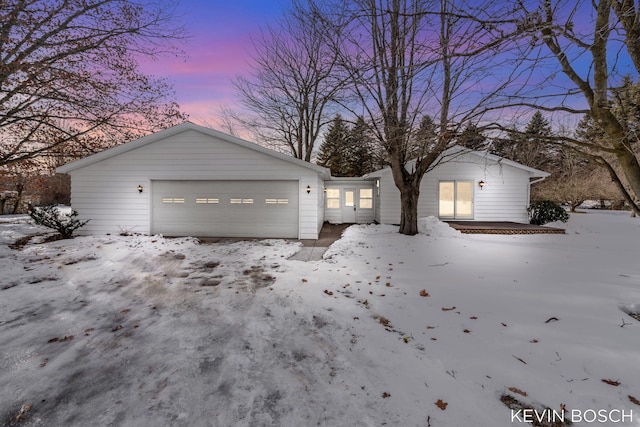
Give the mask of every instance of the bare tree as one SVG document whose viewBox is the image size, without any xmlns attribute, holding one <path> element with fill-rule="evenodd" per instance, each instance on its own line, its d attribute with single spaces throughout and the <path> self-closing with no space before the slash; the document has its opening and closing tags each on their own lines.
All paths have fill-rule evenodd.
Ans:
<svg viewBox="0 0 640 427">
<path fill-rule="evenodd" d="M 611 180 L 607 171 L 596 162 L 585 158 L 573 150 L 566 149 L 559 152 L 559 164 L 560 168 L 544 181 L 536 186 L 532 193 L 532 198 L 551 200 L 560 203 L 567 204 L 572 212 L 586 200 L 605 200 L 620 199 L 620 193 Z"/>
<path fill-rule="evenodd" d="M 343 3 L 323 15 L 333 17 L 334 27 L 340 29 L 340 44 L 335 48 L 340 54 L 340 64 L 351 79 L 351 88 L 359 102 L 352 110 L 363 109 L 378 141 L 387 153 L 395 184 L 400 191 L 402 208 L 399 232 L 409 235 L 417 234 L 417 212 L 420 184 L 424 174 L 436 165 L 436 161 L 445 149 L 456 143 L 456 136 L 462 132 L 463 123 L 478 122 L 497 94 L 511 82 L 514 76 L 491 77 L 491 73 L 507 62 L 506 46 L 509 36 L 518 31 L 502 4 L 486 1 L 480 4 L 457 0 L 359 0 Z M 434 137 L 429 137 L 416 147 L 415 138 L 420 122 L 426 114 L 434 116 Z"/>
<path fill-rule="evenodd" d="M 625 194 L 625 198 L 636 211 L 640 211 L 637 201 L 640 194 L 640 167 L 636 130 L 629 116 L 615 111 L 611 106 L 616 88 L 623 84 L 623 74 L 632 68 L 640 73 L 640 13 L 637 2 L 624 0 L 578 1 L 552 0 L 536 0 L 528 2 L 517 1 L 523 28 L 530 37 L 530 42 L 539 58 L 547 76 L 544 82 L 545 88 L 535 95 L 521 98 L 521 104 L 552 111 L 559 111 L 577 114 L 589 113 L 599 128 L 606 134 L 606 138 L 590 141 L 563 139 L 564 143 L 601 162 L 610 172 Z"/>
<path fill-rule="evenodd" d="M 331 108 L 343 86 L 343 81 L 336 73 L 336 52 L 328 48 L 326 40 L 328 34 L 322 21 L 315 16 L 314 11 L 301 1 L 295 1 L 291 8 L 276 25 L 266 27 L 254 43 L 252 71 L 249 77 L 236 77 L 234 84 L 239 93 L 241 104 L 252 113 L 242 120 L 244 126 L 251 130 L 259 141 L 282 151 L 288 152 L 295 157 L 310 162 L 313 149 L 322 129 L 331 119 L 334 112 Z"/>
<path fill-rule="evenodd" d="M 176 104 L 170 100 L 171 89 L 166 81 L 156 79 L 139 72 L 140 58 L 153 58 L 162 53 L 179 53 L 174 43 L 184 34 L 171 23 L 173 6 L 169 1 L 103 0 L 5 0 L 0 7 L 0 167 L 39 156 L 85 154 L 169 125 L 183 119 Z"/>
</svg>

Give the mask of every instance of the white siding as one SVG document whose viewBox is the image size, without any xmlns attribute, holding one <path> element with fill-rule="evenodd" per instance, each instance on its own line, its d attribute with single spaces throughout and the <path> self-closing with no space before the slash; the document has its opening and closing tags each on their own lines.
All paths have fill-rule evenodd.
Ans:
<svg viewBox="0 0 640 427">
<path fill-rule="evenodd" d="M 306 193 L 307 184 L 318 191 L 318 173 L 312 170 L 193 130 L 187 130 L 176 135 L 115 156 L 70 172 L 72 184 L 72 206 L 79 212 L 80 218 L 92 220 L 80 230 L 81 234 L 94 234 L 117 233 L 120 229 L 148 234 L 150 230 L 150 197 L 152 180 L 297 180 L 299 184 L 300 239 L 316 239 L 318 234 L 318 224 L 317 195 Z M 143 193 L 137 193 L 138 184 L 144 187 Z"/>
<path fill-rule="evenodd" d="M 323 179 L 318 176 L 316 187 L 317 189 L 316 193 L 317 201 L 317 214 L 318 212 L 317 221 L 317 233 L 319 234 L 321 230 L 325 220 L 324 207 L 324 193 L 325 183 Z"/>
<path fill-rule="evenodd" d="M 503 221 L 528 222 L 528 215 L 526 210 L 529 203 L 529 172 L 509 165 L 505 165 L 471 154 L 466 154 L 439 165 L 423 177 L 418 206 L 418 217 L 433 216 L 438 216 L 438 185 L 440 181 L 472 181 L 474 185 L 474 221 Z M 380 223 L 400 224 L 400 193 L 394 183 L 390 170 L 383 173 L 380 179 L 380 208 L 379 219 Z M 481 190 L 477 183 L 482 180 L 487 184 Z"/>
</svg>

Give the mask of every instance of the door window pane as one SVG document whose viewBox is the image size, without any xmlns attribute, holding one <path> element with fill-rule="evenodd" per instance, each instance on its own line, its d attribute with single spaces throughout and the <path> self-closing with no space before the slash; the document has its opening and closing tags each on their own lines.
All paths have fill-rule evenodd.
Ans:
<svg viewBox="0 0 640 427">
<path fill-rule="evenodd" d="M 444 181 L 439 183 L 439 217 L 454 217 L 455 212 L 454 208 L 455 192 L 455 183 L 448 181 Z"/>
<path fill-rule="evenodd" d="M 345 207 L 354 207 L 355 191 L 352 190 L 349 190 L 345 191 Z"/>
<path fill-rule="evenodd" d="M 456 218 L 473 218 L 473 183 L 471 182 L 459 181 L 461 182 L 456 182 L 456 203 L 455 207 L 456 211 L 455 214 Z"/>
</svg>

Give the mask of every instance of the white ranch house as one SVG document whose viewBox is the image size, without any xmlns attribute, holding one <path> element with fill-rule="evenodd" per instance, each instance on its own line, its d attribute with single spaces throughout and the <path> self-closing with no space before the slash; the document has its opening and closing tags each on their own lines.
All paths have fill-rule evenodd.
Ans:
<svg viewBox="0 0 640 427">
<path fill-rule="evenodd" d="M 332 178 L 328 169 L 302 161 L 212 129 L 187 122 L 59 167 L 57 172 L 71 175 L 71 202 L 81 219 L 91 219 L 79 234 L 104 234 L 124 231 L 172 236 L 203 236 L 317 239 L 324 222 L 341 223 L 381 223 L 398 224 L 400 220 L 400 195 L 393 182 L 390 169 L 385 169 L 360 178 Z M 492 155 L 456 147 L 445 153 L 441 163 L 425 175 L 421 187 L 419 215 L 461 220 L 527 222 L 530 184 L 549 174 Z"/>
</svg>

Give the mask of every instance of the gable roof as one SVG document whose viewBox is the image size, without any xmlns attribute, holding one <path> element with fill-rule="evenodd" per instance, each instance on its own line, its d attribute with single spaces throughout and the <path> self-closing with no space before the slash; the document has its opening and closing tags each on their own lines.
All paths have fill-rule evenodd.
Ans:
<svg viewBox="0 0 640 427">
<path fill-rule="evenodd" d="M 192 130 L 202 133 L 208 136 L 252 150 L 314 171 L 326 178 L 330 178 L 330 173 L 329 169 L 271 150 L 256 144 L 234 136 L 218 131 L 214 129 L 202 126 L 187 121 L 183 123 L 169 128 L 111 148 L 78 160 L 66 164 L 56 168 L 56 172 L 61 173 L 67 173 L 105 160 L 116 156 L 174 136 L 181 133 Z"/>
<path fill-rule="evenodd" d="M 548 177 L 550 173 L 536 169 L 502 157 L 486 152 L 473 150 L 457 145 L 443 151 L 436 161 L 437 162 L 444 157 L 450 156 L 450 157 L 454 158 L 459 155 L 469 154 L 480 157 L 484 160 L 490 160 L 500 164 L 508 165 L 515 168 L 523 170 L 530 173 L 532 177 L 536 177 L 543 178 Z M 379 177 L 388 172 L 391 171 L 391 166 L 383 169 L 373 172 L 364 176 L 364 178 L 370 178 Z M 405 166 L 409 166 L 416 162 L 412 160 Z"/>
</svg>

